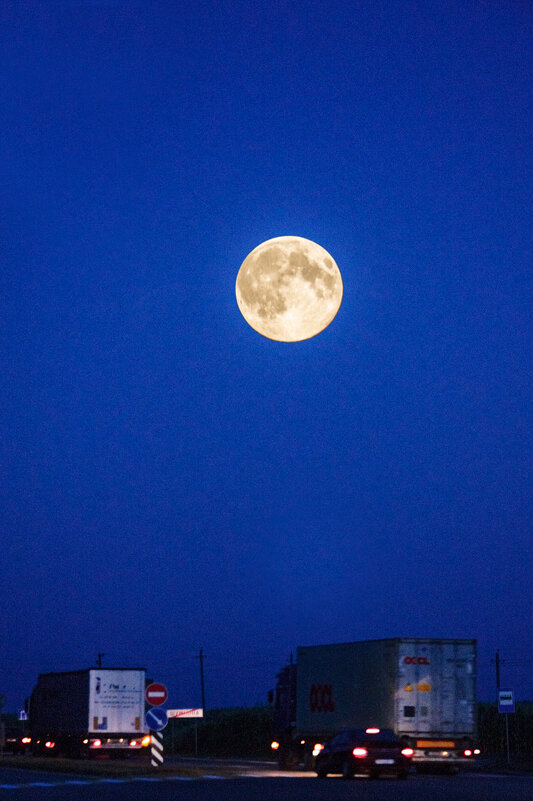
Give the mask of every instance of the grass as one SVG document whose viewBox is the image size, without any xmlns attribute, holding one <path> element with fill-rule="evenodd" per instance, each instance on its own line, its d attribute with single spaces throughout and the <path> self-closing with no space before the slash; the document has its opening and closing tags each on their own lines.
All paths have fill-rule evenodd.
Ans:
<svg viewBox="0 0 533 801">
<path fill-rule="evenodd" d="M 150 765 L 147 760 L 118 760 L 100 759 L 78 760 L 63 758 L 57 758 L 4 755 L 0 760 L 0 767 L 5 767 L 38 771 L 46 771 L 87 776 L 99 776 L 117 778 L 125 778 L 135 776 L 144 776 L 167 775 L 199 778 L 213 770 L 198 766 L 188 765 L 164 764 L 156 768 Z M 217 766 L 216 774 L 231 776 L 236 772 L 229 767 Z"/>
</svg>

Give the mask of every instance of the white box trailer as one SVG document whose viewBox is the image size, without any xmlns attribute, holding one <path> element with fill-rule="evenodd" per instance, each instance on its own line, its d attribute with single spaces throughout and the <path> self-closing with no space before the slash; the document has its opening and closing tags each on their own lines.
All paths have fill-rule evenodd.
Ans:
<svg viewBox="0 0 533 801">
<path fill-rule="evenodd" d="M 30 700 L 30 729 L 32 740 L 31 748 L 34 753 L 65 753 L 72 756 L 80 756 L 86 753 L 110 751 L 137 751 L 148 744 L 145 722 L 145 669 L 115 668 L 110 669 L 96 668 L 76 671 L 40 674 Z"/>
<path fill-rule="evenodd" d="M 281 761 L 294 761 L 294 755 L 302 746 L 309 763 L 309 754 L 315 742 L 324 741 L 343 728 L 377 727 L 393 729 L 415 752 L 413 761 L 420 766 L 440 764 L 455 768 L 472 759 L 478 751 L 476 741 L 476 641 L 472 639 L 395 638 L 326 645 L 299 647 L 297 651 L 297 665 L 293 666 L 292 679 L 288 680 L 291 670 L 280 673 L 284 678 L 278 688 L 275 717 L 286 730 L 278 733 Z M 296 702 L 290 720 L 280 707 L 290 699 L 292 685 L 296 690 Z"/>
</svg>

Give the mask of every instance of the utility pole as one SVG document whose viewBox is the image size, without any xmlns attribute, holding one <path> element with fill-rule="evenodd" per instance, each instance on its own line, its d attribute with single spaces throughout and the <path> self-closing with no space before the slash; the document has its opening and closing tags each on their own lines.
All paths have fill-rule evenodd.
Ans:
<svg viewBox="0 0 533 801">
<path fill-rule="evenodd" d="M 204 674 L 204 657 L 203 648 L 200 648 L 198 659 L 199 659 L 200 669 L 201 698 L 201 702 L 204 718 L 205 716 L 205 697 Z M 195 756 L 198 757 L 198 723 L 199 722 L 195 721 Z"/>
<path fill-rule="evenodd" d="M 510 753 L 509 730 L 509 713 L 504 713 L 505 721 L 506 745 L 507 765 L 510 766 Z M 500 659 L 500 654 L 499 649 L 496 652 L 495 660 L 496 674 L 496 683 L 498 694 L 498 701 L 499 703 L 500 679 L 500 664 L 505 661 Z"/>
<path fill-rule="evenodd" d="M 200 668 L 201 695 L 202 708 L 205 715 L 205 697 L 204 676 L 204 670 L 203 663 L 204 659 L 203 648 L 200 648 L 199 656 Z"/>
<path fill-rule="evenodd" d="M 102 668 L 102 659 L 105 655 L 104 653 L 100 652 L 98 652 L 97 657 L 97 666 L 98 668 Z"/>
</svg>

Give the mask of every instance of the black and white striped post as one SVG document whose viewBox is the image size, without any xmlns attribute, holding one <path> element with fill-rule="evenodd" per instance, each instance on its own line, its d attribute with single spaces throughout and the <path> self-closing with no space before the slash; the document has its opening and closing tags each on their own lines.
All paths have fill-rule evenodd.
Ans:
<svg viewBox="0 0 533 801">
<path fill-rule="evenodd" d="M 163 751 L 163 736 L 161 731 L 151 731 L 151 766 L 156 768 L 162 765 L 164 760 Z"/>
<path fill-rule="evenodd" d="M 150 732 L 151 762 L 151 767 L 158 768 L 163 764 L 163 736 L 162 731 L 166 726 L 168 722 L 168 717 L 166 711 L 159 706 L 166 701 L 168 694 L 165 686 L 158 683 L 152 683 L 146 688 L 145 695 L 145 701 L 153 706 L 145 713 L 145 723 Z"/>
</svg>

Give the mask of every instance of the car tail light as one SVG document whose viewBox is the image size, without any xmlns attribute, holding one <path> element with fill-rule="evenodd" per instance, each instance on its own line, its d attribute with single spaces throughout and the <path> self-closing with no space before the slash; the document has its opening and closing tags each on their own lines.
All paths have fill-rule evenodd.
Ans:
<svg viewBox="0 0 533 801">
<path fill-rule="evenodd" d="M 479 755 L 481 754 L 481 750 L 478 748 L 476 749 L 474 749 L 474 755 Z"/>
<path fill-rule="evenodd" d="M 363 758 L 367 756 L 368 752 L 366 748 L 360 747 L 355 747 L 352 752 L 355 757 L 359 758 Z"/>
<path fill-rule="evenodd" d="M 472 751 L 470 749 L 466 749 L 464 752 L 464 756 L 467 757 L 471 757 L 472 755 Z"/>
<path fill-rule="evenodd" d="M 373 727 L 375 728 L 367 728 L 366 731 L 367 734 L 379 734 L 381 729 Z"/>
<path fill-rule="evenodd" d="M 324 745 L 320 743 L 316 743 L 313 748 L 312 755 L 316 757 L 324 748 Z"/>
<path fill-rule="evenodd" d="M 92 741 L 91 745 L 93 748 L 97 748 L 101 747 L 102 743 L 103 742 L 99 739 L 96 739 Z"/>
<path fill-rule="evenodd" d="M 151 741 L 151 739 L 150 735 L 145 735 L 147 736 L 144 736 L 141 742 L 141 745 L 145 747 L 150 745 Z"/>
<path fill-rule="evenodd" d="M 45 747 L 49 749 L 51 749 L 55 747 L 55 742 L 51 741 L 46 741 L 45 743 Z"/>
<path fill-rule="evenodd" d="M 278 750 L 280 746 L 279 742 L 275 741 L 274 740 L 271 744 L 271 749 L 274 750 Z"/>
<path fill-rule="evenodd" d="M 133 739 L 129 742 L 129 746 L 132 747 L 137 747 L 138 743 L 138 741 L 134 739 Z"/>
<path fill-rule="evenodd" d="M 31 742 L 31 737 L 23 737 L 21 741 L 23 744 L 27 744 Z"/>
<path fill-rule="evenodd" d="M 401 754 L 406 757 L 412 757 L 414 754 L 414 750 L 411 748 L 405 748 L 401 750 Z"/>
</svg>

